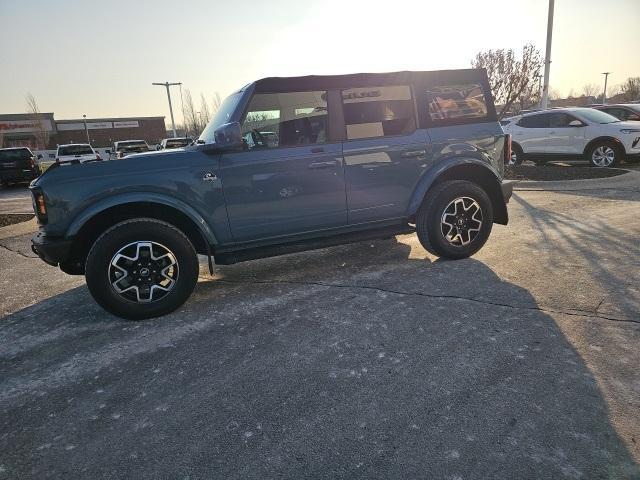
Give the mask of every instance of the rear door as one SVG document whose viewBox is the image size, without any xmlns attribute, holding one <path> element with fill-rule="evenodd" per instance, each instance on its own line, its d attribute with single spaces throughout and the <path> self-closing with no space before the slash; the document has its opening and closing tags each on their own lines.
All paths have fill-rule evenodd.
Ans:
<svg viewBox="0 0 640 480">
<path fill-rule="evenodd" d="M 232 235 L 238 243 L 328 229 L 347 225 L 347 216 L 344 174 L 341 142 L 329 136 L 330 114 L 327 107 L 327 90 L 282 93 L 258 93 L 253 96 L 242 121 L 244 151 L 223 154 L 220 161 L 220 172 Z"/>
<path fill-rule="evenodd" d="M 387 85 L 346 89 L 341 92 L 346 137 L 343 148 L 347 194 L 349 224 L 354 224 L 399 218 L 405 215 L 411 193 L 425 166 L 427 137 L 426 130 L 417 130 L 415 102 L 411 87 L 407 85 Z"/>
<path fill-rule="evenodd" d="M 549 115 L 546 113 L 536 114 L 523 116 L 516 124 L 512 131 L 513 135 L 513 140 L 519 144 L 522 148 L 524 153 L 533 154 L 545 154 L 547 150 L 548 141 L 551 129 L 549 127 Z"/>
</svg>

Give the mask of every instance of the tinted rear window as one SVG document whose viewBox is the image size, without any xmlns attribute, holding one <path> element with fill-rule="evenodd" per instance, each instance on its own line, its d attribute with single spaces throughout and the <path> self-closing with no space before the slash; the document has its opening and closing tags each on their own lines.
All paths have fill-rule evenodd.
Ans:
<svg viewBox="0 0 640 480">
<path fill-rule="evenodd" d="M 146 151 L 148 150 L 148 146 L 143 142 L 132 142 L 128 143 L 119 143 L 117 147 L 117 150 L 122 151 L 133 151 L 131 150 L 140 151 Z"/>
<path fill-rule="evenodd" d="M 26 149 L 18 149 L 14 150 L 0 150 L 0 162 L 13 162 L 17 160 L 21 160 L 30 159 L 31 155 L 30 151 Z"/>
<path fill-rule="evenodd" d="M 58 156 L 75 155 L 85 155 L 94 153 L 91 147 L 87 145 L 71 145 L 67 146 L 63 146 L 59 147 L 58 152 Z"/>
<path fill-rule="evenodd" d="M 443 85 L 430 87 L 427 91 L 428 112 L 432 121 L 437 122 L 452 120 L 467 119 L 479 119 L 486 118 L 488 114 L 486 98 L 481 85 L 474 83 L 450 85 Z"/>
<path fill-rule="evenodd" d="M 518 126 L 526 128 L 548 128 L 549 122 L 549 114 L 540 114 L 538 115 L 533 115 L 522 117 L 517 123 Z"/>
</svg>

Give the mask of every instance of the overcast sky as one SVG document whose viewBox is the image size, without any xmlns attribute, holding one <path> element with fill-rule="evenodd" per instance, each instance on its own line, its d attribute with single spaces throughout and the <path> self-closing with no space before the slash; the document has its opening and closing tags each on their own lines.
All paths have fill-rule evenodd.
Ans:
<svg viewBox="0 0 640 480">
<path fill-rule="evenodd" d="M 165 115 L 169 118 L 165 89 L 151 86 L 151 82 L 180 81 L 197 97 L 203 92 L 210 101 L 218 91 L 223 97 L 254 79 L 269 76 L 348 73 L 365 71 L 422 70 L 449 68 L 466 68 L 477 51 L 490 48 L 519 48 L 529 41 L 545 51 L 547 0 L 396 0 L 383 2 L 339 0 L 226 0 L 0 0 L 0 114 L 25 112 L 25 95 L 31 91 L 43 112 L 54 112 L 57 118 Z M 565 95 L 573 88 L 579 94 L 584 83 L 603 84 L 602 71 L 613 71 L 609 83 L 620 84 L 629 76 L 640 76 L 640 0 L 556 0 L 550 85 Z M 179 112 L 179 90 L 174 90 L 174 102 Z"/>
</svg>

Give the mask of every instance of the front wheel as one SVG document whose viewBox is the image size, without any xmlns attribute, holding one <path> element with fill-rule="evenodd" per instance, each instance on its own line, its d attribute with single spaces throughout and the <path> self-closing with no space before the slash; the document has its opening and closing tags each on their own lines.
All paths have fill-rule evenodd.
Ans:
<svg viewBox="0 0 640 480">
<path fill-rule="evenodd" d="M 452 259 L 466 258 L 477 252 L 486 242 L 491 232 L 493 221 L 493 214 L 491 201 L 485 191 L 479 186 L 468 181 L 456 180 L 441 183 L 429 191 L 418 212 L 416 223 L 416 231 L 421 244 L 426 250 L 435 255 Z"/>
<path fill-rule="evenodd" d="M 190 295 L 196 285 L 199 269 L 196 251 L 187 237 L 179 230 L 165 222 L 149 218 L 139 218 L 121 222 L 115 225 L 102 234 L 93 245 L 86 260 L 85 275 L 88 288 L 94 298 L 105 310 L 119 317 L 135 320 L 156 317 L 169 313 L 183 304 Z"/>
<path fill-rule="evenodd" d="M 616 166 L 620 162 L 623 155 L 619 146 L 609 141 L 602 141 L 596 143 L 588 150 L 587 155 L 588 159 L 593 167 L 603 168 Z"/>
</svg>

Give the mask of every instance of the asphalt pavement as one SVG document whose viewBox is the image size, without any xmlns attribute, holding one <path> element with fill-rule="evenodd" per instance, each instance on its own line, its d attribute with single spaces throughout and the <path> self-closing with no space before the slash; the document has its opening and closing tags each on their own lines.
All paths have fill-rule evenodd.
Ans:
<svg viewBox="0 0 640 480">
<path fill-rule="evenodd" d="M 521 184 L 511 200 L 509 226 L 495 225 L 487 246 L 471 259 L 444 262 L 424 252 L 414 234 L 227 266 L 217 266 L 212 279 L 202 264 L 201 279 L 191 299 L 177 312 L 155 320 L 130 323 L 107 314 L 92 301 L 82 277 L 71 277 L 35 258 L 27 246 L 33 223 L 0 228 L 0 478 L 149 478 L 196 479 L 335 478 L 472 479 L 479 478 L 640 478 L 640 172 L 595 182 L 551 185 Z"/>
</svg>

